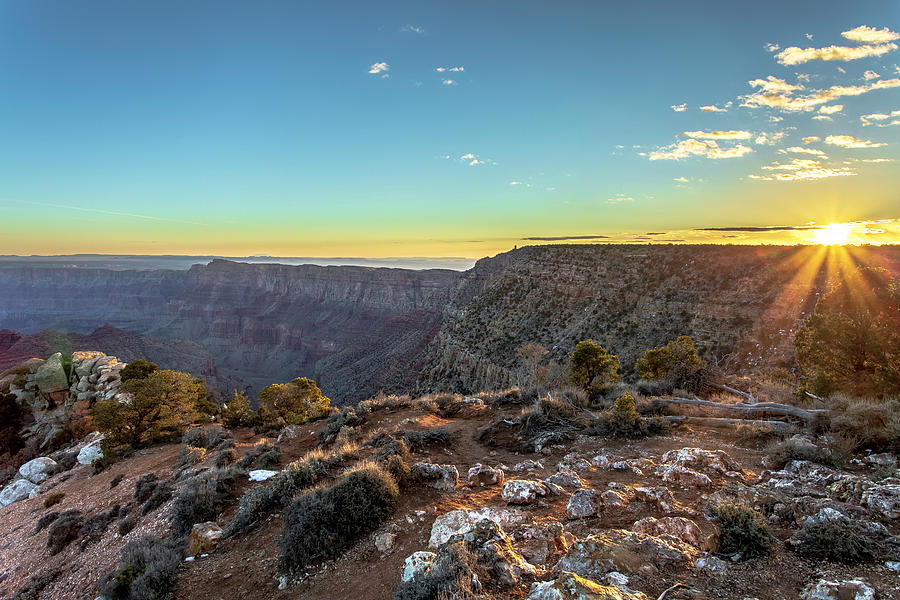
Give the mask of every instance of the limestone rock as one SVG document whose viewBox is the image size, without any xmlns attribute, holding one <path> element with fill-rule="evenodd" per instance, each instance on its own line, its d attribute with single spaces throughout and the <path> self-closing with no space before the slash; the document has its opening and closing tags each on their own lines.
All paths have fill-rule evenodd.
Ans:
<svg viewBox="0 0 900 600">
<path fill-rule="evenodd" d="M 429 541 L 429 548 L 436 548 L 443 544 L 453 535 L 466 533 L 472 529 L 474 525 L 484 519 L 490 520 L 503 528 L 508 528 L 512 525 L 523 523 L 528 517 L 527 513 L 517 509 L 491 508 L 487 507 L 475 510 L 458 510 L 450 511 L 436 518 L 433 524 Z"/>
<path fill-rule="evenodd" d="M 823 579 L 814 584 L 811 584 L 801 593 L 800 600 L 875 600 L 875 590 L 862 581 L 858 580 L 832 581 Z"/>
<path fill-rule="evenodd" d="M 713 576 L 720 577 L 728 573 L 728 563 L 720 558 L 713 556 L 704 556 L 695 561 L 694 568 L 697 571 L 701 571 Z"/>
<path fill-rule="evenodd" d="M 103 457 L 102 444 L 103 437 L 98 437 L 93 441 L 84 446 L 79 452 L 77 458 L 78 463 L 84 465 L 90 465 L 96 460 Z"/>
<path fill-rule="evenodd" d="M 680 566 L 692 564 L 698 553 L 697 549 L 677 539 L 668 536 L 660 537 L 623 530 L 613 529 L 592 535 L 575 542 L 567 553 L 555 566 L 555 571 L 571 571 L 583 577 L 597 580 L 613 571 L 628 573 L 640 572 L 649 575 L 657 574 L 658 570 L 670 566 Z"/>
<path fill-rule="evenodd" d="M 20 467 L 18 471 L 19 475 L 32 483 L 39 484 L 48 479 L 57 465 L 55 461 L 48 457 L 39 457 L 27 462 Z"/>
<path fill-rule="evenodd" d="M 276 471 L 263 469 L 259 469 L 257 470 L 253 470 L 248 473 L 249 480 L 254 482 L 258 482 L 265 481 L 277 475 L 280 472 Z"/>
<path fill-rule="evenodd" d="M 741 466 L 722 450 L 706 450 L 694 447 L 686 447 L 679 450 L 672 450 L 665 453 L 662 458 L 661 463 L 667 465 L 684 467 L 701 472 L 717 474 L 724 474 L 729 471 L 742 471 Z"/>
<path fill-rule="evenodd" d="M 712 481 L 709 476 L 694 470 L 682 466 L 674 465 L 662 465 L 657 468 L 656 473 L 665 483 L 675 484 L 691 488 L 696 487 L 701 488 L 705 488 L 712 485 Z"/>
<path fill-rule="evenodd" d="M 597 514 L 602 502 L 601 494 L 593 490 L 585 489 L 581 489 L 574 492 L 567 503 L 566 510 L 567 515 L 572 518 L 583 518 Z"/>
<path fill-rule="evenodd" d="M 389 553 L 393 548 L 397 537 L 396 533 L 387 532 L 381 533 L 374 536 L 374 544 L 377 550 L 383 554 Z"/>
<path fill-rule="evenodd" d="M 211 552 L 219 542 L 223 535 L 223 530 L 219 525 L 214 522 L 206 522 L 193 525 L 192 529 L 190 533 L 188 553 L 190 556 L 194 556 Z"/>
<path fill-rule="evenodd" d="M 682 517 L 664 517 L 660 519 L 648 517 L 633 523 L 632 530 L 636 532 L 657 536 L 669 535 L 697 548 L 702 548 L 704 544 L 704 537 L 701 530 L 697 524 L 690 520 Z"/>
<path fill-rule="evenodd" d="M 459 474 L 457 468 L 452 465 L 427 463 L 416 463 L 411 468 L 410 474 L 412 478 L 423 481 L 431 487 L 441 490 L 451 490 L 455 488 L 459 478 Z"/>
<path fill-rule="evenodd" d="M 569 546 L 575 539 L 573 535 L 566 532 L 562 523 L 554 519 L 546 523 L 522 528 L 511 535 L 515 547 L 530 564 L 543 565 L 552 554 L 567 552 Z"/>
<path fill-rule="evenodd" d="M 417 551 L 405 559 L 404 568 L 401 577 L 401 581 L 407 582 L 427 574 L 431 571 L 431 567 L 437 554 L 432 552 L 422 551 Z"/>
<path fill-rule="evenodd" d="M 543 466 L 540 462 L 528 459 L 513 466 L 512 470 L 515 472 L 531 472 L 531 471 L 543 469 Z"/>
<path fill-rule="evenodd" d="M 37 485 L 25 479 L 19 479 L 9 484 L 0 491 L 0 507 L 4 507 L 15 502 L 29 498 L 29 494 L 33 491 L 39 489 Z"/>
<path fill-rule="evenodd" d="M 862 493 L 862 503 L 872 510 L 877 512 L 890 519 L 896 519 L 900 518 L 900 484 L 896 483 L 887 483 L 883 482 L 868 489 Z"/>
<path fill-rule="evenodd" d="M 897 467 L 897 459 L 892 453 L 879 453 L 870 455 L 866 459 L 866 461 L 877 466 L 884 467 Z"/>
<path fill-rule="evenodd" d="M 511 504 L 528 504 L 534 502 L 538 497 L 547 495 L 548 491 L 547 486 L 537 481 L 516 479 L 507 481 L 503 486 L 501 493 L 501 497 L 507 502 Z"/>
<path fill-rule="evenodd" d="M 486 486 L 502 484 L 504 480 L 504 474 L 502 470 L 478 463 L 468 470 L 467 479 L 470 485 Z"/>
<path fill-rule="evenodd" d="M 629 498 L 627 494 L 623 492 L 614 490 L 605 490 L 600 495 L 600 499 L 603 506 L 608 508 L 621 507 L 627 506 L 629 502 Z"/>
<path fill-rule="evenodd" d="M 61 391 L 66 391 L 70 388 L 67 376 L 63 367 L 62 357 L 61 353 L 57 352 L 52 355 L 39 367 L 35 373 L 35 380 L 40 391 L 44 394 L 49 394 Z"/>
<path fill-rule="evenodd" d="M 93 368 L 98 359 L 105 355 L 101 352 L 93 351 L 77 351 L 72 354 L 73 369 L 76 375 L 80 378 L 85 378 L 90 375 Z"/>
<path fill-rule="evenodd" d="M 547 483 L 551 483 L 566 488 L 570 488 L 577 489 L 583 487 L 583 483 L 578 473 L 572 470 L 562 469 L 556 473 L 548 477 L 544 481 Z"/>
<path fill-rule="evenodd" d="M 637 499 L 646 502 L 653 504 L 657 506 L 666 512 L 671 512 L 675 510 L 676 506 L 676 502 L 670 490 L 664 487 L 636 487 L 634 491 Z"/>
<path fill-rule="evenodd" d="M 647 596 L 639 592 L 626 592 L 617 587 L 601 585 L 591 580 L 583 578 L 572 572 L 564 571 L 559 574 L 555 580 L 550 581 L 536 582 L 532 584 L 527 600 L 646 600 Z"/>
</svg>

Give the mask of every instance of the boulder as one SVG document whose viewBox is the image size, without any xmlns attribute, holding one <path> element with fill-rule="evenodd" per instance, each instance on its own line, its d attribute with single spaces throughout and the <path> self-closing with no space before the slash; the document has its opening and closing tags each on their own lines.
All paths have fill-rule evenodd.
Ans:
<svg viewBox="0 0 900 600">
<path fill-rule="evenodd" d="M 539 462 L 529 459 L 528 459 L 513 466 L 512 470 L 515 472 L 531 472 L 531 471 L 543 469 L 543 465 Z"/>
<path fill-rule="evenodd" d="M 542 482 L 536 481 L 516 479 L 507 481 L 503 486 L 501 493 L 501 497 L 507 502 L 511 504 L 528 504 L 534 502 L 538 497 L 547 495 L 549 489 Z"/>
<path fill-rule="evenodd" d="M 811 584 L 801 593 L 800 600 L 875 600 L 875 590 L 862 581 L 858 580 L 832 581 L 821 579 L 817 583 Z"/>
<path fill-rule="evenodd" d="M 4 507 L 15 502 L 29 498 L 30 493 L 38 489 L 37 485 L 25 479 L 19 479 L 9 484 L 0 491 L 0 507 Z"/>
<path fill-rule="evenodd" d="M 597 514 L 602 504 L 601 494 L 593 490 L 585 489 L 581 489 L 574 492 L 567 503 L 566 510 L 567 515 L 572 518 L 583 518 Z"/>
<path fill-rule="evenodd" d="M 80 378 L 85 378 L 90 375 L 93 368 L 98 359 L 105 356 L 102 352 L 92 351 L 77 351 L 72 354 L 73 369 L 76 375 Z"/>
<path fill-rule="evenodd" d="M 554 484 L 566 488 L 577 489 L 583 487 L 583 483 L 578 473 L 572 470 L 562 469 L 556 473 L 546 478 L 544 482 Z"/>
<path fill-rule="evenodd" d="M 374 535 L 374 544 L 376 548 L 380 553 L 385 554 L 391 552 L 395 543 L 397 535 L 395 533 L 387 532 Z"/>
<path fill-rule="evenodd" d="M 190 533 L 189 540 L 188 555 L 194 556 L 211 552 L 219 542 L 223 535 L 223 530 L 219 525 L 214 522 L 205 522 L 193 525 Z"/>
<path fill-rule="evenodd" d="M 607 508 L 623 507 L 628 505 L 629 499 L 627 493 L 621 491 L 611 490 L 605 490 L 600 495 L 600 499 L 603 506 Z"/>
<path fill-rule="evenodd" d="M 39 367 L 35 373 L 35 380 L 41 393 L 46 395 L 61 391 L 67 391 L 69 388 L 68 378 L 63 367 L 62 354 L 58 352 L 52 355 Z"/>
<path fill-rule="evenodd" d="M 515 547 L 530 564 L 543 565 L 552 554 L 567 552 L 569 545 L 576 539 L 571 533 L 567 533 L 562 523 L 554 519 L 544 523 L 522 528 L 512 534 L 513 542 Z"/>
<path fill-rule="evenodd" d="M 86 445 L 80 450 L 77 456 L 77 463 L 84 465 L 90 465 L 96 460 L 103 457 L 102 444 L 103 438 L 99 437 Z"/>
<path fill-rule="evenodd" d="M 500 469 L 478 463 L 468 470 L 467 479 L 470 485 L 486 486 L 502 484 L 504 480 L 504 472 Z"/>
<path fill-rule="evenodd" d="M 648 517 L 633 523 L 632 530 L 636 532 L 657 536 L 667 535 L 678 539 L 696 548 L 702 548 L 704 544 L 704 537 L 701 530 L 697 524 L 690 520 L 682 517 L 664 517 L 659 519 Z"/>
<path fill-rule="evenodd" d="M 431 487 L 441 490 L 451 490 L 455 488 L 459 478 L 459 474 L 457 468 L 452 465 L 427 463 L 417 463 L 411 466 L 410 475 L 413 479 L 424 481 Z"/>
<path fill-rule="evenodd" d="M 421 551 L 417 551 L 405 559 L 404 568 L 401 577 L 401 581 L 406 582 L 419 578 L 430 573 L 436 554 L 432 552 Z"/>
<path fill-rule="evenodd" d="M 590 579 L 599 580 L 612 571 L 627 573 L 643 573 L 647 575 L 655 575 L 661 569 L 672 566 L 681 567 L 692 564 L 699 553 L 696 548 L 670 536 L 658 537 L 640 533 L 616 529 L 612 529 L 592 535 L 574 542 L 568 552 L 554 567 L 555 572 L 569 571 Z"/>
<path fill-rule="evenodd" d="M 538 571 L 534 566 L 526 561 L 514 548 L 510 539 L 501 527 L 491 520 L 483 519 L 477 523 L 469 532 L 452 537 L 439 551 L 437 561 L 440 561 L 441 555 L 455 544 L 465 544 L 474 555 L 478 557 L 479 564 L 489 569 L 499 580 L 502 585 L 511 586 L 519 583 L 523 575 L 533 576 Z"/>
<path fill-rule="evenodd" d="M 695 487 L 700 488 L 705 488 L 712 485 L 712 481 L 709 476 L 689 468 L 676 465 L 662 465 L 657 468 L 656 473 L 664 482 L 691 488 Z"/>
<path fill-rule="evenodd" d="M 673 512 L 676 508 L 677 504 L 670 490 L 664 487 L 638 487 L 633 490 L 637 499 L 657 506 L 665 512 Z"/>
<path fill-rule="evenodd" d="M 433 524 L 429 541 L 429 548 L 436 548 L 443 544 L 454 535 L 466 533 L 472 529 L 474 525 L 484 519 L 490 520 L 503 528 L 508 528 L 512 525 L 523 523 L 528 517 L 527 513 L 518 509 L 490 508 L 489 507 L 473 510 L 458 510 L 450 511 L 436 518 Z"/>
<path fill-rule="evenodd" d="M 889 519 L 896 519 L 900 518 L 900 484 L 896 483 L 885 483 L 884 481 L 862 492 L 862 503 L 869 508 L 874 511 Z"/>
<path fill-rule="evenodd" d="M 572 572 L 564 571 L 559 574 L 555 580 L 532 583 L 527 600 L 646 600 L 647 596 L 639 592 L 626 592 L 617 587 L 601 585 L 591 580 L 583 578 Z"/>
<path fill-rule="evenodd" d="M 891 453 L 870 454 L 866 459 L 868 463 L 881 467 L 888 467 L 892 468 L 897 466 L 897 458 Z"/>
<path fill-rule="evenodd" d="M 694 562 L 694 567 L 695 571 L 703 572 L 711 576 L 720 577 L 728 573 L 728 563 L 725 561 L 715 556 L 703 556 Z"/>
<path fill-rule="evenodd" d="M 18 472 L 21 477 L 35 484 L 40 484 L 49 478 L 53 473 L 57 464 L 54 460 L 48 457 L 39 457 L 27 462 L 20 467 Z"/>
<path fill-rule="evenodd" d="M 672 450 L 665 453 L 662 458 L 661 463 L 666 465 L 683 467 L 702 472 L 716 474 L 724 474 L 729 471 L 742 471 L 741 466 L 722 450 L 706 450 L 694 447 L 686 447 L 679 450 Z"/>
</svg>

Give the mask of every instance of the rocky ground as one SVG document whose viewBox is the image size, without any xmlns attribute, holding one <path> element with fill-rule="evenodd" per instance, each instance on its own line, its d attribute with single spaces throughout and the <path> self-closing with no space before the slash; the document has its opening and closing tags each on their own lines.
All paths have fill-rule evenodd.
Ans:
<svg viewBox="0 0 900 600">
<path fill-rule="evenodd" d="M 415 582 L 428 575 L 453 544 L 462 540 L 476 548 L 503 586 L 498 598 L 558 599 L 581 598 L 655 598 L 677 583 L 685 585 L 669 598 L 833 600 L 900 597 L 900 564 L 886 554 L 867 564 L 852 565 L 801 556 L 789 541 L 807 518 L 817 522 L 853 520 L 890 547 L 900 530 L 900 487 L 894 456 L 858 457 L 844 470 L 793 460 L 778 470 L 768 470 L 765 453 L 728 431 L 681 426 L 664 436 L 629 441 L 582 436 L 533 454 L 518 452 L 503 444 L 488 446 L 476 439 L 477 432 L 499 416 L 515 416 L 520 410 L 474 400 L 456 414 L 407 406 L 374 410 L 352 434 L 362 443 L 375 434 L 442 427 L 454 434 L 453 443 L 414 452 L 410 463 L 423 477 L 404 488 L 394 517 L 336 559 L 322 563 L 289 578 L 280 578 L 276 570 L 282 515 L 278 510 L 249 532 L 211 542 L 205 552 L 185 560 L 179 570 L 174 598 L 195 600 L 245 598 L 388 599 L 403 579 Z M 38 492 L 0 509 L 0 597 L 10 597 L 36 575 L 47 581 L 34 598 L 91 600 L 99 595 L 94 582 L 115 568 L 122 545 L 146 533 L 166 534 L 172 502 L 165 502 L 138 519 L 133 530 L 121 536 L 115 523 L 83 543 L 75 541 L 56 554 L 48 552 L 48 528 L 35 531 L 46 513 L 78 509 L 86 516 L 109 513 L 115 506 L 132 506 L 136 481 L 151 472 L 177 489 L 187 481 L 183 464 L 179 466 L 180 443 L 144 449 L 95 475 L 91 466 L 78 464 L 34 484 Z M 724 501 L 743 501 L 763 513 L 772 536 L 768 555 L 749 559 L 717 554 L 719 527 L 708 517 L 707 506 Z M 319 446 L 320 422 L 261 437 L 245 429 L 234 432 L 238 455 L 278 442 L 284 466 Z M 232 501 L 215 521 L 223 528 L 232 518 L 238 502 Z M 216 453 L 210 451 L 192 469 L 212 468 Z M 268 484 L 242 477 L 237 492 Z M 24 474 L 40 480 L 41 467 L 33 464 Z M 375 449 L 362 445 L 358 457 L 367 458 Z M 56 505 L 44 506 L 52 494 L 62 494 Z"/>
</svg>

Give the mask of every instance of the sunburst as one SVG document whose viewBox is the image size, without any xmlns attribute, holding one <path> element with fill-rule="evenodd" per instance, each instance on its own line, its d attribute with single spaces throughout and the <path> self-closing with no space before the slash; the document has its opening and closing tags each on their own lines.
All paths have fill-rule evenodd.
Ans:
<svg viewBox="0 0 900 600">
<path fill-rule="evenodd" d="M 825 245 L 844 245 L 848 242 L 851 231 L 851 225 L 848 223 L 829 223 L 829 224 L 815 231 L 813 241 L 818 244 Z"/>
</svg>

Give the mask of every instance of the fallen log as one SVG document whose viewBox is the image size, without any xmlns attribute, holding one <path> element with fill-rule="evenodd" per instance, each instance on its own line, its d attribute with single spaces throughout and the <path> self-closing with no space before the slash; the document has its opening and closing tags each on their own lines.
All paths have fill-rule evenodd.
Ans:
<svg viewBox="0 0 900 600">
<path fill-rule="evenodd" d="M 756 402 L 756 401 L 752 394 L 744 392 L 723 384 L 717 386 L 727 391 L 745 398 L 751 404 Z"/>
<path fill-rule="evenodd" d="M 794 427 L 790 424 L 783 421 L 761 420 L 726 418 L 686 416 L 665 416 L 665 420 L 677 424 L 689 424 L 700 425 L 710 427 L 717 427 L 734 428 L 741 425 L 751 425 L 769 428 L 772 432 L 788 434 L 794 431 Z"/>
<path fill-rule="evenodd" d="M 728 404 L 698 399 L 692 399 L 676 397 L 669 399 L 655 397 L 650 400 L 655 404 L 666 405 L 677 404 L 698 406 L 747 415 L 768 414 L 795 417 L 808 422 L 815 420 L 819 415 L 828 414 L 829 410 L 821 409 L 804 409 L 790 405 L 768 402 L 749 405 L 741 404 Z"/>
</svg>

